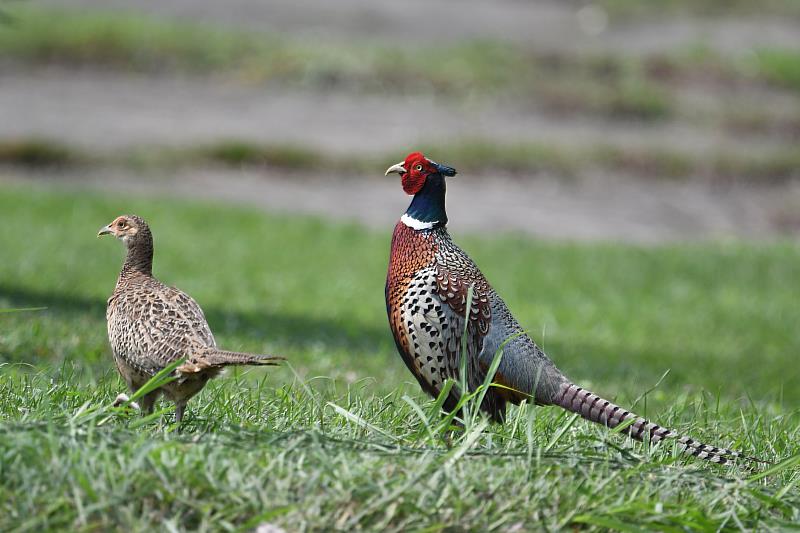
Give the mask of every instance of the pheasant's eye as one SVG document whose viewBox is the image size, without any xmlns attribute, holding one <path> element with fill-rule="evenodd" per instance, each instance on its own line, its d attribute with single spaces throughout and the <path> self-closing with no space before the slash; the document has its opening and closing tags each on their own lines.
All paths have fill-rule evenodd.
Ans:
<svg viewBox="0 0 800 533">
<path fill-rule="evenodd" d="M 423 166 L 422 164 L 418 164 L 413 168 L 418 172 L 423 170 Z"/>
<path fill-rule="evenodd" d="M 122 228 L 123 228 L 125 224 L 124 221 L 121 220 L 117 222 L 117 227 Z"/>
</svg>

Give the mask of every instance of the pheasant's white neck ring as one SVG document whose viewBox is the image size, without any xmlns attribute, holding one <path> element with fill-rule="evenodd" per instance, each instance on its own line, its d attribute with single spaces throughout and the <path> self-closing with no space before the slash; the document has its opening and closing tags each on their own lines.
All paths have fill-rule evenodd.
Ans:
<svg viewBox="0 0 800 533">
<path fill-rule="evenodd" d="M 438 224 L 438 221 L 423 221 L 416 219 L 412 217 L 406 213 L 401 218 L 401 222 L 407 226 L 415 230 L 420 230 L 431 229 Z"/>
</svg>

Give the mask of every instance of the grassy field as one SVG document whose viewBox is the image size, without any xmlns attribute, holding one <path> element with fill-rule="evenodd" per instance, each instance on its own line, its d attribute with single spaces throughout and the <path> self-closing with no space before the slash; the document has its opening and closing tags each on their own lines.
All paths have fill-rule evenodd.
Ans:
<svg viewBox="0 0 800 533">
<path fill-rule="evenodd" d="M 550 408 L 515 408 L 502 428 L 476 420 L 445 440 L 435 404 L 420 393 L 396 354 L 384 315 L 383 286 L 391 227 L 367 229 L 344 223 L 151 198 L 114 198 L 66 190 L 2 186 L 0 190 L 0 309 L 47 308 L 0 315 L 0 529 L 144 530 L 153 528 L 246 530 L 264 522 L 295 529 L 449 529 L 509 530 L 571 528 L 660 529 L 788 528 L 800 522 L 800 371 L 794 361 L 800 350 L 795 284 L 800 277 L 800 248 L 791 244 L 699 244 L 644 248 L 612 244 L 578 245 L 545 243 L 513 235 L 479 238 L 460 235 L 458 220 L 451 221 L 451 232 L 480 265 L 524 325 L 571 378 L 650 417 L 713 443 L 731 446 L 774 461 L 794 458 L 762 473 L 734 466 L 717 467 L 686 459 L 669 446 L 650 449 Z M 287 355 L 290 363 L 280 369 L 229 372 L 190 403 L 183 431 L 174 431 L 169 407 L 149 420 L 107 406 L 123 387 L 111 365 L 103 311 L 124 254 L 120 243 L 95 239 L 97 229 L 122 212 L 135 212 L 150 220 L 156 239 L 155 275 L 191 293 L 203 307 L 222 347 Z M 398 189 L 398 215 L 406 205 Z"/>
</svg>

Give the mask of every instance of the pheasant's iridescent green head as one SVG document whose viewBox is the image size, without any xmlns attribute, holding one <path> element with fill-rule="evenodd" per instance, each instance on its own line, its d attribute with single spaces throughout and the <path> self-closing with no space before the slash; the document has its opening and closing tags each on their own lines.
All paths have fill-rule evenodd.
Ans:
<svg viewBox="0 0 800 533">
<path fill-rule="evenodd" d="M 142 218 L 135 215 L 121 215 L 116 218 L 109 224 L 101 228 L 98 233 L 98 237 L 105 235 L 112 235 L 121 240 L 128 246 L 137 241 L 151 238 L 149 229 L 146 223 Z"/>
<path fill-rule="evenodd" d="M 454 168 L 439 164 L 427 158 L 420 152 L 413 152 L 406 157 L 404 161 L 396 164 L 387 169 L 385 175 L 392 173 L 400 174 L 402 185 L 405 192 L 410 195 L 414 195 L 421 191 L 429 178 L 434 176 L 449 177 L 455 176 L 457 172 Z"/>
</svg>

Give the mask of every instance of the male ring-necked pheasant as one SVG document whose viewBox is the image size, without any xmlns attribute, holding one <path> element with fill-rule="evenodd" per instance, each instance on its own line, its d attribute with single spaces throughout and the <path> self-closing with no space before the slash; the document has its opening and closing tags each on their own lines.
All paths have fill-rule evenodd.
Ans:
<svg viewBox="0 0 800 533">
<path fill-rule="evenodd" d="M 141 217 L 124 214 L 99 230 L 98 236 L 110 234 L 123 241 L 127 248 L 127 255 L 112 295 L 108 300 L 106 316 L 109 340 L 117 368 L 132 392 L 136 391 L 158 372 L 179 359 L 186 359 L 176 370 L 177 379 L 145 395 L 141 405 L 143 412 L 150 413 L 159 394 L 164 393 L 176 406 L 176 421 L 181 422 L 187 402 L 205 386 L 209 379 L 218 375 L 224 367 L 232 365 L 275 365 L 279 357 L 226 351 L 218 349 L 213 335 L 201 309 L 191 297 L 176 288 L 164 285 L 152 275 L 153 237 L 147 224 Z M 116 403 L 128 400 L 122 393 Z"/>
<path fill-rule="evenodd" d="M 634 439 L 642 440 L 647 436 L 652 444 L 667 439 L 676 439 L 688 454 L 717 463 L 724 463 L 743 456 L 738 452 L 701 443 L 650 422 L 571 382 L 523 330 L 504 302 L 492 288 L 474 262 L 452 240 L 446 228 L 448 220 L 445 208 L 446 178 L 456 175 L 456 170 L 427 159 L 422 153 L 415 152 L 385 172 L 400 174 L 403 190 L 414 198 L 394 229 L 385 293 L 389 322 L 399 353 L 424 390 L 437 397 L 446 379 L 458 379 L 469 287 L 473 286 L 473 299 L 466 328 L 467 385 L 472 391 L 483 383 L 495 355 L 504 342 L 503 354 L 493 382 L 504 387 L 491 387 L 480 408 L 496 421 L 503 422 L 507 404 L 528 400 L 540 405 L 557 405 L 589 420 L 612 428 L 632 420 L 624 432 Z M 445 409 L 453 411 L 461 393 L 454 387 L 444 405 Z"/>
</svg>

